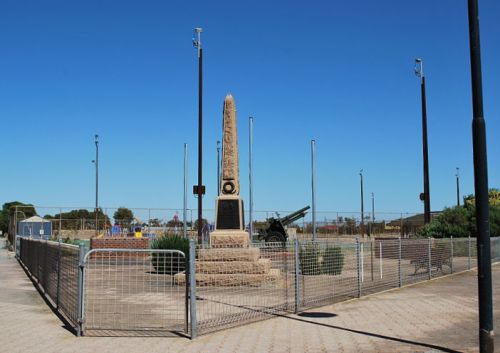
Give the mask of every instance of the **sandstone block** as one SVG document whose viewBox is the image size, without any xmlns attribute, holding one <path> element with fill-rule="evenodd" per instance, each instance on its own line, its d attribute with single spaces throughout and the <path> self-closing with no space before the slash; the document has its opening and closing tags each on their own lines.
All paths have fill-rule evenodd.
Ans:
<svg viewBox="0 0 500 353">
<path fill-rule="evenodd" d="M 267 259 L 259 259 L 257 262 L 253 261 L 231 261 L 227 262 L 213 261 L 200 261 L 196 262 L 196 270 L 197 274 L 233 274 L 237 273 L 246 274 L 263 274 L 268 273 L 271 269 L 271 260 Z"/>
<path fill-rule="evenodd" d="M 231 248 L 248 248 L 250 244 L 249 236 L 247 232 L 241 231 L 215 231 L 210 234 L 210 243 L 211 247 L 220 248 L 224 247 Z"/>
<path fill-rule="evenodd" d="M 258 248 L 211 248 L 209 249 L 200 249 L 198 253 L 198 260 L 201 261 L 257 261 L 260 256 L 260 252 Z"/>
<path fill-rule="evenodd" d="M 282 285 L 283 277 L 281 274 L 279 269 L 271 269 L 267 274 L 240 274 L 242 273 L 234 274 L 196 274 L 196 280 L 197 286 L 219 286 L 223 287 L 240 286 L 257 286 L 269 284 L 278 285 Z M 175 283 L 179 285 L 185 285 L 186 277 L 184 273 L 179 273 L 174 276 Z"/>
</svg>

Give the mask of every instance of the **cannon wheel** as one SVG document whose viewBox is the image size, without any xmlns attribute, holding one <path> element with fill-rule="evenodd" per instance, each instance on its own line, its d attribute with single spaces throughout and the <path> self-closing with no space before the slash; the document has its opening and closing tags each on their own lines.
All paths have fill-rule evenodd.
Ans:
<svg viewBox="0 0 500 353">
<path fill-rule="evenodd" d="M 281 233 L 277 232 L 270 232 L 268 236 L 265 239 L 266 242 L 284 242 L 286 241 L 284 236 Z"/>
</svg>

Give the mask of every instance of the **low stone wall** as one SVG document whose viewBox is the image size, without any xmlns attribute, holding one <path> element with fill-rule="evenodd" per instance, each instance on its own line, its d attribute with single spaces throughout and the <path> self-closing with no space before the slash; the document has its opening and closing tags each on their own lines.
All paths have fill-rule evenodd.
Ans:
<svg viewBox="0 0 500 353">
<path fill-rule="evenodd" d="M 149 238 L 132 238 L 116 237 L 114 238 L 94 238 L 90 239 L 90 249 L 107 249 L 111 248 L 120 249 L 149 249 Z"/>
<path fill-rule="evenodd" d="M 90 250 L 97 249 L 149 249 L 149 238 L 131 238 L 117 237 L 115 238 L 94 238 L 90 239 Z M 99 252 L 89 255 L 93 259 L 118 259 L 124 260 L 128 258 L 142 258 L 150 255 L 146 252 L 142 253 L 132 252 Z"/>
</svg>

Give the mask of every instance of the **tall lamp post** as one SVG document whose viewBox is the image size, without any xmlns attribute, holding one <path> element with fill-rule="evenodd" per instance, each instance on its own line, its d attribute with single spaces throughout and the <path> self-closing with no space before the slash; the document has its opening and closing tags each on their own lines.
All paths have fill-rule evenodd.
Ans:
<svg viewBox="0 0 500 353">
<path fill-rule="evenodd" d="M 429 174 L 428 151 L 427 124 L 426 100 L 425 83 L 425 78 L 423 70 L 423 63 L 422 59 L 418 58 L 415 61 L 415 73 L 421 80 L 421 89 L 422 123 L 423 156 L 423 169 L 424 187 L 424 191 L 420 198 L 424 201 L 424 223 L 426 224 L 430 222 L 430 197 Z"/>
<path fill-rule="evenodd" d="M 202 28 L 194 28 L 195 36 L 193 40 L 194 47 L 197 49 L 199 70 L 198 71 L 199 75 L 198 80 L 198 184 L 193 187 L 193 193 L 197 195 L 198 199 L 198 243 L 202 244 L 202 230 L 203 226 L 202 217 L 202 199 L 205 192 L 205 187 L 202 183 L 202 67 L 203 51 L 201 41 Z"/>
<path fill-rule="evenodd" d="M 249 116 L 249 232 L 250 242 L 254 241 L 253 240 L 253 126 L 254 118 Z"/>
<path fill-rule="evenodd" d="M 375 213 L 374 200 L 374 194 L 372 191 L 371 195 L 372 203 L 372 224 L 375 220 L 375 215 L 374 211 Z"/>
<path fill-rule="evenodd" d="M 188 168 L 188 144 L 184 142 L 184 182 L 183 209 L 183 236 L 186 240 L 188 238 L 187 233 L 187 190 Z"/>
<path fill-rule="evenodd" d="M 312 241 L 316 241 L 317 237 L 316 212 L 316 188 L 315 183 L 316 175 L 316 141 L 311 139 L 311 181 L 312 203 Z"/>
<path fill-rule="evenodd" d="M 98 216 L 99 212 L 98 201 L 98 182 L 99 160 L 99 135 L 95 134 L 95 140 L 94 140 L 96 148 L 96 155 L 95 160 L 91 160 L 95 165 L 95 235 L 98 236 Z"/>
<path fill-rule="evenodd" d="M 488 180 L 486 137 L 486 129 L 483 111 L 482 83 L 478 4 L 477 0 L 468 0 L 468 9 L 470 52 L 472 89 L 473 120 L 472 124 L 473 140 L 474 178 L 476 210 L 477 242 L 478 284 L 479 322 L 479 332 L 480 352 L 494 352 L 494 338 L 492 292 L 490 240 L 489 209 Z"/>
<path fill-rule="evenodd" d="M 456 189 L 457 207 L 461 206 L 460 205 L 460 197 L 459 180 L 459 169 L 457 166 L 456 171 Z"/>
<path fill-rule="evenodd" d="M 361 169 L 359 173 L 360 177 L 360 186 L 361 206 L 361 220 L 360 225 L 361 231 L 361 235 L 364 236 L 364 200 L 363 181 L 363 169 Z"/>
</svg>

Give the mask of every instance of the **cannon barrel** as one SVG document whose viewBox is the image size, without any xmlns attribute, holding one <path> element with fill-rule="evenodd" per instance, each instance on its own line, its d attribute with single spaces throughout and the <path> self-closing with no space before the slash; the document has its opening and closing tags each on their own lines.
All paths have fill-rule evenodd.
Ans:
<svg viewBox="0 0 500 353">
<path fill-rule="evenodd" d="M 281 223 L 285 226 L 286 226 L 303 217 L 304 217 L 310 207 L 311 206 L 307 206 L 286 216 L 282 218 L 280 218 Z"/>
</svg>

